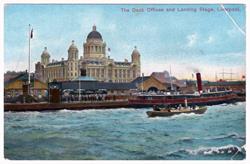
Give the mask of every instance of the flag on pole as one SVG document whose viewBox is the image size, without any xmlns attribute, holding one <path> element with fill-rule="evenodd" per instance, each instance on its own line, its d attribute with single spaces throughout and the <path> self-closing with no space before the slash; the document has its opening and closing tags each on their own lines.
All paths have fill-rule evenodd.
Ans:
<svg viewBox="0 0 250 164">
<path fill-rule="evenodd" d="M 30 37 L 32 40 L 33 36 L 33 29 L 32 27 L 30 34 Z"/>
</svg>

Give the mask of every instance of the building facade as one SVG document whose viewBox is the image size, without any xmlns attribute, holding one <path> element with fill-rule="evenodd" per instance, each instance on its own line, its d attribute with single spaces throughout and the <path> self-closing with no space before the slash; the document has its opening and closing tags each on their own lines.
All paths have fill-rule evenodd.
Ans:
<svg viewBox="0 0 250 164">
<path fill-rule="evenodd" d="M 14 100 L 19 97 L 19 96 L 24 95 L 24 85 L 27 84 L 28 80 L 28 73 L 26 72 L 24 72 L 17 75 L 16 76 L 6 80 L 4 83 L 4 101 L 7 102 L 11 100 Z M 31 83 L 31 95 L 32 95 L 38 98 L 46 97 L 47 95 L 47 84 L 34 77 L 32 73 L 32 76 L 30 77 Z"/>
<path fill-rule="evenodd" d="M 162 91 L 180 91 L 181 88 L 186 86 L 185 81 L 181 80 L 179 80 L 175 77 L 170 75 L 167 70 L 162 72 L 153 72 L 150 76 L 146 76 L 138 77 L 134 80 L 131 82 L 136 86 L 138 90 L 146 92 L 151 91 L 155 92 Z"/>
<path fill-rule="evenodd" d="M 50 60 L 50 55 L 46 47 L 45 48 L 41 55 L 41 62 L 36 63 L 36 69 L 35 73 L 37 77 L 44 81 L 49 82 L 55 80 L 60 81 L 69 80 L 73 80 L 77 78 L 80 74 L 80 69 L 86 70 L 86 74 L 91 77 L 98 81 L 119 83 L 123 83 L 130 82 L 140 76 L 141 69 L 140 54 L 136 47 L 134 49 L 131 55 L 131 61 L 125 60 L 121 62 L 116 61 L 110 58 L 108 54 L 110 52 L 106 45 L 105 41 L 103 41 L 102 35 L 98 32 L 95 25 L 94 25 L 91 32 L 88 35 L 85 42 L 83 44 L 83 56 L 79 57 L 79 51 L 73 40 L 68 50 L 68 59 L 66 60 L 62 59 L 61 61 Z"/>
</svg>

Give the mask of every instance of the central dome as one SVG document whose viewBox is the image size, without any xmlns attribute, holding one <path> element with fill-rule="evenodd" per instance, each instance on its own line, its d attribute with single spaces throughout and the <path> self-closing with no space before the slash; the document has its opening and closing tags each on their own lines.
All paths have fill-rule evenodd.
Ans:
<svg viewBox="0 0 250 164">
<path fill-rule="evenodd" d="M 91 32 L 88 34 L 87 39 L 87 40 L 90 39 L 98 39 L 102 40 L 102 38 L 101 34 L 97 31 L 96 30 L 96 26 L 94 25 Z"/>
</svg>

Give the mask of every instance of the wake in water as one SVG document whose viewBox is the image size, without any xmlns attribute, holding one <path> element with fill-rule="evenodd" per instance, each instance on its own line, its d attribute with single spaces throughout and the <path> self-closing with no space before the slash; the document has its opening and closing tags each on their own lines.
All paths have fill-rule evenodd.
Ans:
<svg viewBox="0 0 250 164">
<path fill-rule="evenodd" d="M 151 117 L 147 119 L 150 119 L 151 121 L 154 120 L 172 120 L 186 118 L 190 118 L 190 119 L 203 117 L 203 116 L 202 114 L 188 113 L 180 113 L 182 114 L 177 114 L 172 116 L 164 117 Z"/>
<path fill-rule="evenodd" d="M 215 147 L 200 147 L 197 149 L 182 149 L 172 152 L 167 153 L 166 156 L 172 157 L 175 156 L 195 156 L 199 155 L 204 156 L 211 156 L 211 157 L 215 155 L 224 156 L 228 156 L 227 160 L 228 159 L 238 159 L 245 158 L 246 151 L 245 150 L 244 146 L 240 147 L 239 147 L 235 145 L 225 145 L 227 146 Z"/>
<path fill-rule="evenodd" d="M 194 155 L 201 154 L 206 155 L 223 154 L 236 154 L 234 153 L 239 152 L 243 153 L 244 150 L 242 148 L 235 145 L 225 145 L 227 146 L 217 147 L 203 147 L 193 150 L 186 150 L 189 154 Z"/>
<path fill-rule="evenodd" d="M 189 117 L 201 117 L 204 115 L 202 114 L 188 113 L 182 113 L 180 114 L 171 116 L 170 118 L 176 118 Z"/>
<path fill-rule="evenodd" d="M 121 108 L 117 109 L 119 108 L 107 109 L 102 109 L 98 108 L 96 109 L 86 109 L 80 110 L 82 109 L 76 110 L 72 110 L 66 109 L 58 110 L 58 112 L 62 112 L 75 113 L 79 112 L 80 113 L 87 113 L 102 112 L 112 112 L 110 113 L 115 112 L 120 112 L 124 111 L 133 112 L 137 110 L 138 109 L 132 108 Z"/>
</svg>

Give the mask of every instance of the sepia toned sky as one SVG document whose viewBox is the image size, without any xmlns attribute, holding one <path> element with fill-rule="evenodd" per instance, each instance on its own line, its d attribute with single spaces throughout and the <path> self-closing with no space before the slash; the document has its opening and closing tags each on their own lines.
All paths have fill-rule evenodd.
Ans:
<svg viewBox="0 0 250 164">
<path fill-rule="evenodd" d="M 26 70 L 28 67 L 28 24 L 31 24 L 34 32 L 34 37 L 31 41 L 32 69 L 34 72 L 35 62 L 40 61 L 40 57 L 44 47 L 48 47 L 48 50 L 51 55 L 51 59 L 60 60 L 67 57 L 67 51 L 73 39 L 79 50 L 79 56 L 83 56 L 83 44 L 86 40 L 88 34 L 92 29 L 94 23 L 107 45 L 111 50 L 110 56 L 117 61 L 131 60 L 131 53 L 136 45 L 141 55 L 142 71 L 145 75 L 149 75 L 153 72 L 168 70 L 168 72 L 171 65 L 172 74 L 178 78 L 191 78 L 193 72 L 201 71 L 203 79 L 214 80 L 216 72 L 219 78 L 222 71 L 235 73 L 232 78 L 239 79 L 245 72 L 245 44 L 246 40 L 245 35 L 245 5 L 224 5 L 228 12 L 222 11 L 222 6 L 218 4 L 214 5 L 147 5 L 49 5 L 27 5 L 29 4 L 17 5 L 12 4 L 4 6 L 4 71 L 13 70 Z"/>
</svg>

